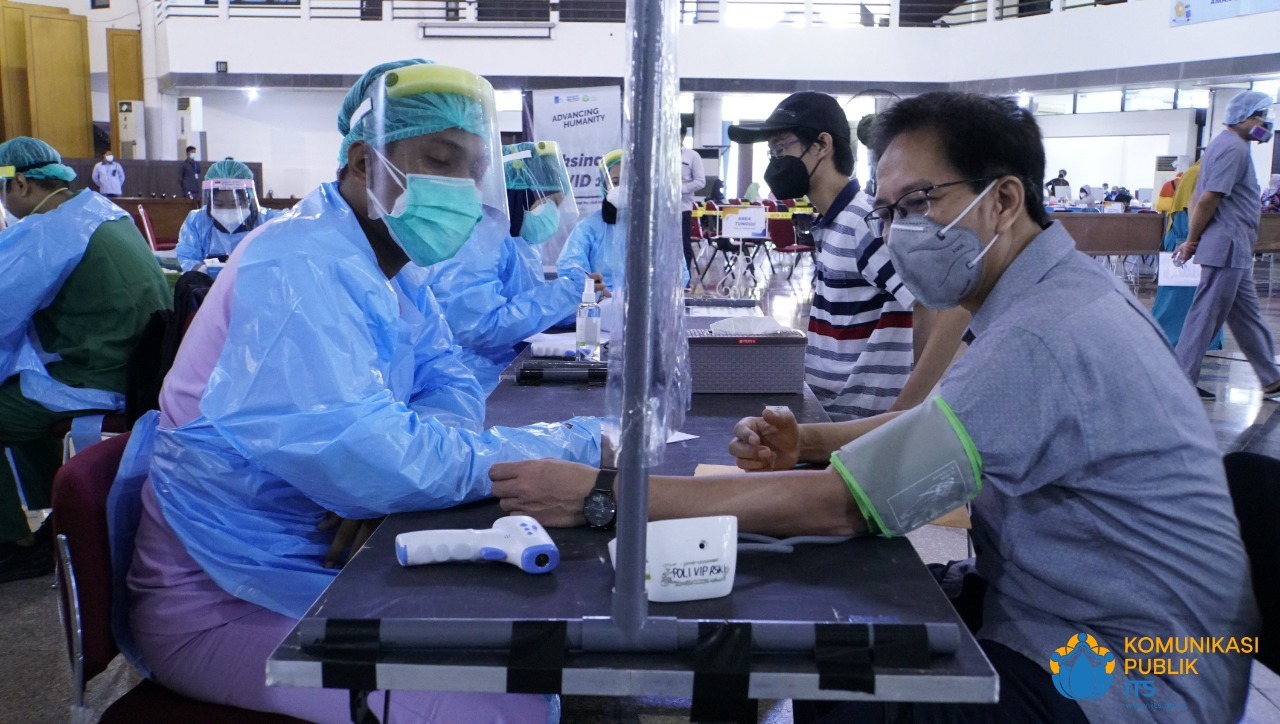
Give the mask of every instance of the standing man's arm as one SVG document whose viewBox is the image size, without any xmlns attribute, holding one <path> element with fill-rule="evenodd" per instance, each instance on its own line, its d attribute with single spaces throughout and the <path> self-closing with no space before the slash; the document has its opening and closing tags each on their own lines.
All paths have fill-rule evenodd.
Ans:
<svg viewBox="0 0 1280 724">
<path fill-rule="evenodd" d="M 1184 260 L 1194 255 L 1201 236 L 1215 215 L 1216 210 L 1224 195 L 1216 192 L 1207 191 L 1202 194 L 1192 208 L 1189 221 L 1189 232 L 1186 241 L 1174 251 Z"/>
<path fill-rule="evenodd" d="M 682 184 L 682 194 L 695 193 L 703 187 L 706 182 L 705 174 L 701 157 L 699 155 L 696 160 L 690 164 L 691 170 L 691 179 Z"/>
<path fill-rule="evenodd" d="M 925 401 L 945 373 L 956 356 L 965 331 L 971 320 L 970 314 L 960 307 L 939 311 L 931 310 L 917 302 L 913 309 L 913 344 L 915 352 L 915 367 L 889 412 L 909 409 Z"/>
</svg>

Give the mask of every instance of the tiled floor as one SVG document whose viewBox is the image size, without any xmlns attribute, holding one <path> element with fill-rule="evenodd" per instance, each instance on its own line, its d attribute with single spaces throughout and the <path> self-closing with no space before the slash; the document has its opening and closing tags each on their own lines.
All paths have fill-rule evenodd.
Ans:
<svg viewBox="0 0 1280 724">
<path fill-rule="evenodd" d="M 0 585 L 0 697 L 0 724 L 68 721 L 70 701 L 70 674 L 65 657 L 55 595 L 49 578 Z M 1212 356 L 1205 364 L 1203 386 L 1218 394 L 1218 401 L 1205 404 L 1222 451 L 1248 450 L 1280 457 L 1280 404 L 1260 400 L 1257 380 L 1228 335 L 1227 349 Z M 687 721 L 687 701 L 652 699 L 625 701 L 586 697 L 566 697 L 563 720 L 568 724 L 599 724 L 605 722 L 664 724 Z M 767 312 L 783 323 L 802 328 L 807 317 L 811 267 L 806 258 L 790 283 L 785 278 L 789 261 L 780 262 L 778 271 L 758 293 Z M 1280 677 L 1256 666 L 1245 721 L 1269 724 L 1280 724 Z M 925 561 L 947 561 L 967 556 L 965 533 L 952 529 L 928 527 L 909 536 Z M 89 706 L 100 710 L 138 679 L 119 659 L 91 684 Z M 761 702 L 761 723 L 782 724 L 791 720 L 789 701 Z M 1280 335 L 1280 290 L 1264 289 L 1260 290 L 1269 327 Z M 1139 298 L 1150 305 L 1154 290 L 1146 278 L 1138 287 Z M 1258 279 L 1266 278 L 1266 266 L 1259 268 Z"/>
</svg>

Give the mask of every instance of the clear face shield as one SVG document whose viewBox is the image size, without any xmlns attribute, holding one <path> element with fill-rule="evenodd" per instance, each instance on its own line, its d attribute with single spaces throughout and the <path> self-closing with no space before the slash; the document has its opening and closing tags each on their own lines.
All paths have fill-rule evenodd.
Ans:
<svg viewBox="0 0 1280 724">
<path fill-rule="evenodd" d="M 600 178 L 601 195 L 617 206 L 621 201 L 620 195 L 617 191 L 622 186 L 622 152 L 620 149 L 608 152 L 601 160 L 598 166 L 598 170 Z M 614 198 L 609 198 L 612 191 Z"/>
<path fill-rule="evenodd" d="M 369 218 L 384 221 L 391 235 L 414 263 L 424 267 L 451 258 L 463 246 L 486 211 L 507 218 L 507 204 L 493 91 L 488 81 L 460 68 L 424 63 L 387 72 L 371 92 L 366 118 L 367 172 Z"/>
<path fill-rule="evenodd" d="M 253 223 L 258 218 L 260 209 L 253 180 L 247 179 L 210 179 L 202 182 L 202 203 L 203 207 L 219 228 L 227 233 L 233 233 Z"/>
<path fill-rule="evenodd" d="M 547 141 L 521 143 L 504 147 L 503 163 L 506 176 L 506 182 L 513 220 L 519 219 L 518 235 L 532 245 L 565 240 L 578 221 L 579 212 L 570 181 L 558 144 Z"/>
<path fill-rule="evenodd" d="M 11 188 L 13 181 L 16 177 L 16 168 L 13 166 L 0 166 L 0 231 L 6 228 L 16 221 L 16 217 L 13 216 L 9 210 L 8 201 L 8 194 Z"/>
</svg>

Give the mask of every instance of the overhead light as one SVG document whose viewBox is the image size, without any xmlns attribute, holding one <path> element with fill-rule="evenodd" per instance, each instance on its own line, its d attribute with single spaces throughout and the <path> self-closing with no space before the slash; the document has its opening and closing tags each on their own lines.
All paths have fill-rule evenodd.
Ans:
<svg viewBox="0 0 1280 724">
<path fill-rule="evenodd" d="M 259 98 L 259 88 L 248 88 L 245 92 L 248 100 L 253 101 Z"/>
</svg>

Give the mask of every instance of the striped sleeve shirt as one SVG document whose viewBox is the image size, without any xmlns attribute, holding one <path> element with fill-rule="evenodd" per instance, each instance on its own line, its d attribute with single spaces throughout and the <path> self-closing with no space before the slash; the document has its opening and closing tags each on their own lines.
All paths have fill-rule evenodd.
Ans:
<svg viewBox="0 0 1280 724">
<path fill-rule="evenodd" d="M 896 400 L 913 369 L 912 312 L 915 300 L 896 273 L 883 240 L 872 236 L 863 218 L 871 210 L 867 196 L 857 192 L 852 180 L 813 228 L 817 246 L 815 287 L 809 320 L 806 359 L 806 381 L 833 419 L 861 418 L 886 411 Z"/>
</svg>

